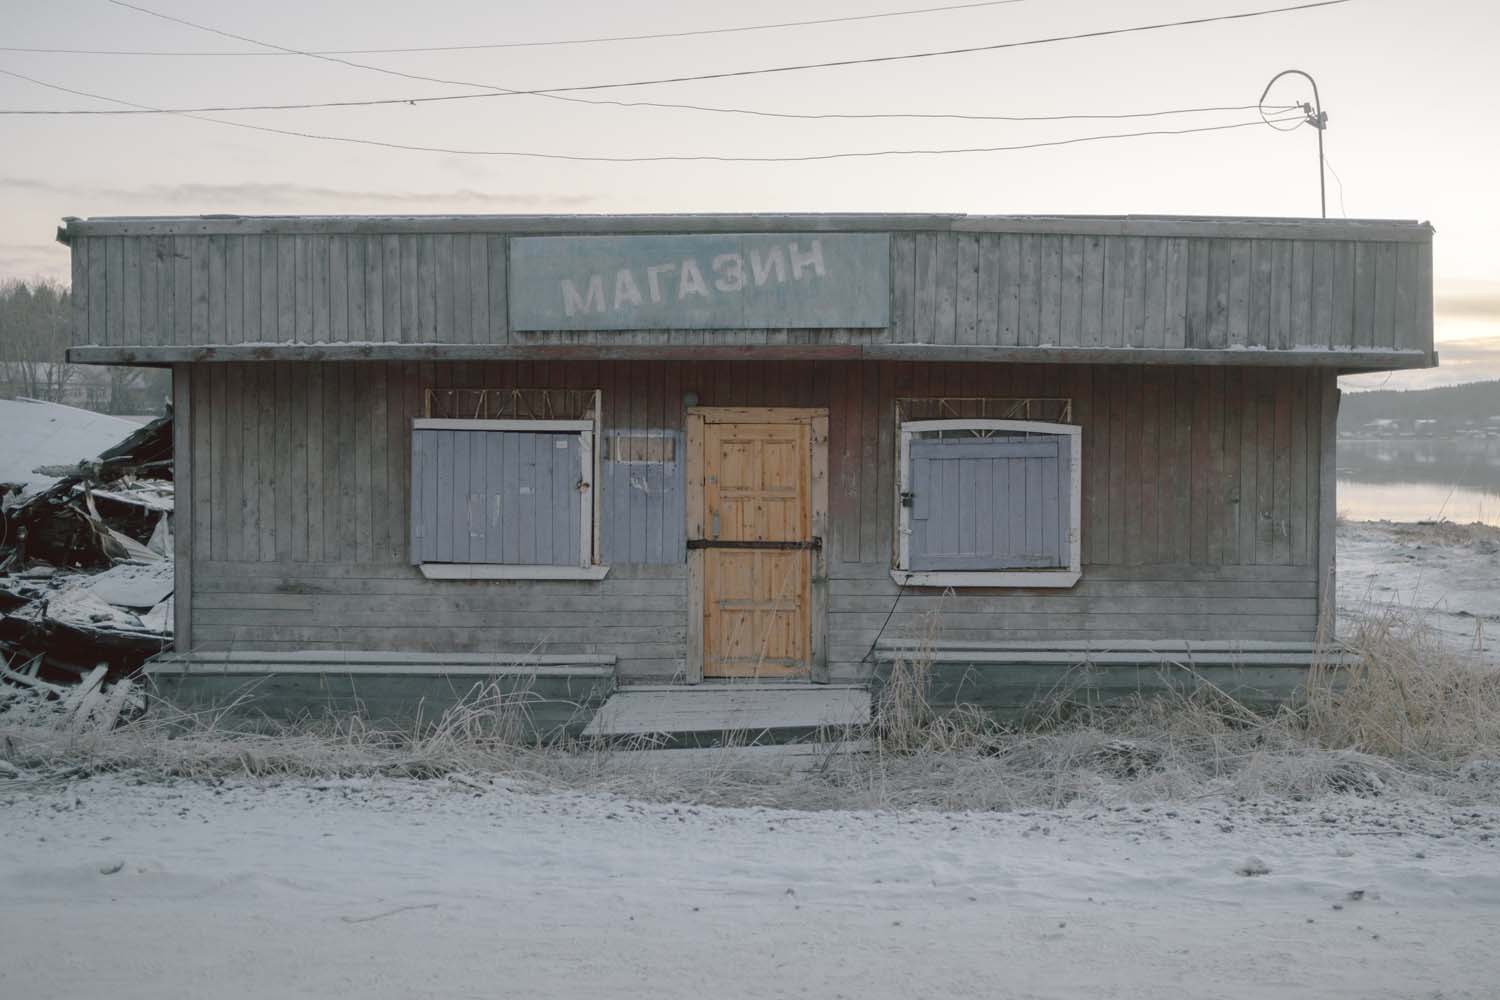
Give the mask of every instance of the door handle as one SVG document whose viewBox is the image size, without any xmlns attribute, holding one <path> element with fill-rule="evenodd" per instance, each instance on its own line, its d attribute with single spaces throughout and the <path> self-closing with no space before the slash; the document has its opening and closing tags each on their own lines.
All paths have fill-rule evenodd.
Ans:
<svg viewBox="0 0 1500 1000">
<path fill-rule="evenodd" d="M 720 513 L 716 510 L 711 513 L 711 523 L 710 536 L 715 539 L 719 538 L 720 532 Z"/>
</svg>

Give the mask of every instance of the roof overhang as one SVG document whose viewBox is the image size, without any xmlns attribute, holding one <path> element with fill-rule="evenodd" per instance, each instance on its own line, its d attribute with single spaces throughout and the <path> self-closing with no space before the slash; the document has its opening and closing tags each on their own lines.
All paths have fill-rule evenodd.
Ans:
<svg viewBox="0 0 1500 1000">
<path fill-rule="evenodd" d="M 1191 237 L 1241 239 L 1304 239 L 1391 242 L 1431 242 L 1433 226 L 1413 220 L 1371 220 L 1121 215 L 1109 216 L 834 213 L 782 214 L 746 213 L 742 214 L 500 215 L 348 215 L 140 217 L 65 218 L 56 238 L 66 245 L 76 236 L 313 234 L 385 235 L 431 233 L 477 233 L 513 235 L 804 232 L 976 232 L 1110 236 Z"/>
<path fill-rule="evenodd" d="M 155 366 L 241 362 L 470 362 L 520 360 L 584 361 L 617 360 L 793 360 L 826 361 L 842 360 L 1046 364 L 1304 367 L 1329 368 L 1341 374 L 1436 367 L 1437 356 L 1423 351 L 1107 348 L 1021 347 L 903 344 L 855 345 L 550 345 L 356 344 L 323 343 L 137 347 L 85 346 L 68 348 L 67 361 L 77 364 Z"/>
</svg>

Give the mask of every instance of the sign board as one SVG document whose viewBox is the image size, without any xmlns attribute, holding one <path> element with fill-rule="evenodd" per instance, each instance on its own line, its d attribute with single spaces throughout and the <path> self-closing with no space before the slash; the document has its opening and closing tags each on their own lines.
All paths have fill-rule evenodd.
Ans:
<svg viewBox="0 0 1500 1000">
<path fill-rule="evenodd" d="M 889 324 L 889 236 L 885 234 L 759 234 L 519 237 L 510 240 L 509 301 L 511 330 L 600 330 L 810 328 L 878 328 Z"/>
</svg>

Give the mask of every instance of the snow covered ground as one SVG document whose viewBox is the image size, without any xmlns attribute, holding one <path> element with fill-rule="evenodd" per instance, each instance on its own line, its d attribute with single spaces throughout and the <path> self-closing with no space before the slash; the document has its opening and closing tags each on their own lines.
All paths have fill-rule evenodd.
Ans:
<svg viewBox="0 0 1500 1000">
<path fill-rule="evenodd" d="M 1346 634 L 1353 614 L 1378 613 L 1382 607 L 1394 604 L 1417 614 L 1450 649 L 1479 654 L 1484 661 L 1500 663 L 1500 528 L 1476 524 L 1467 526 L 1358 521 L 1341 523 L 1338 530 L 1337 575 L 1340 634 Z"/>
<path fill-rule="evenodd" d="M 0 998 L 327 997 L 770 997 L 1257 998 L 1491 1000 L 1500 990 L 1500 801 L 1475 778 L 1440 802 L 1409 789 L 1376 797 L 1233 798 L 1218 790 L 1117 806 L 1107 783 L 1073 809 L 993 812 L 809 811 L 642 803 L 597 792 L 551 792 L 513 777 L 189 782 L 121 775 L 41 784 L 0 773 Z M 1339 601 L 1346 614 L 1392 602 L 1421 611 L 1453 650 L 1472 649 L 1478 633 L 1493 661 L 1500 631 L 1500 531 L 1357 522 L 1340 527 Z"/>
<path fill-rule="evenodd" d="M 1500 810 L 1413 801 L 1224 802 L 984 814 L 801 812 L 639 804 L 600 795 L 530 794 L 478 780 L 146 784 L 116 776 L 36 789 L 0 782 L 0 996 L 13 997 L 530 997 L 877 997 L 1494 998 L 1500 966 Z"/>
</svg>

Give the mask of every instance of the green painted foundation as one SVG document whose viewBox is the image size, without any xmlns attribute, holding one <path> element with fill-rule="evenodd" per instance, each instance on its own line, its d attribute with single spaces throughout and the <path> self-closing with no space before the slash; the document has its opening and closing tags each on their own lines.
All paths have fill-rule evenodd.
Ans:
<svg viewBox="0 0 1500 1000">
<path fill-rule="evenodd" d="M 1219 649 L 1163 652 L 1154 650 L 1074 651 L 1045 650 L 967 651 L 959 650 L 903 656 L 889 654 L 879 657 L 871 680 L 877 711 L 895 670 L 912 670 L 913 659 L 924 674 L 927 702 L 939 711 L 972 705 L 1005 722 L 1023 722 L 1044 715 L 1066 714 L 1082 709 L 1119 706 L 1139 698 L 1218 692 L 1254 709 L 1264 710 L 1298 702 L 1304 697 L 1311 670 L 1320 667 L 1340 668 L 1349 665 L 1352 659 L 1345 653 L 1302 649 L 1235 651 Z"/>
<path fill-rule="evenodd" d="M 492 725 L 496 731 L 525 741 L 550 742 L 578 736 L 615 688 L 613 665 L 542 665 L 492 668 L 468 663 L 354 662 L 347 663 L 202 659 L 200 654 L 190 658 L 164 656 L 146 666 L 145 675 L 153 710 L 165 714 L 180 710 L 213 718 L 243 730 L 358 718 L 375 728 L 418 733 L 438 723 L 446 711 L 461 703 L 480 709 L 479 723 Z"/>
</svg>

